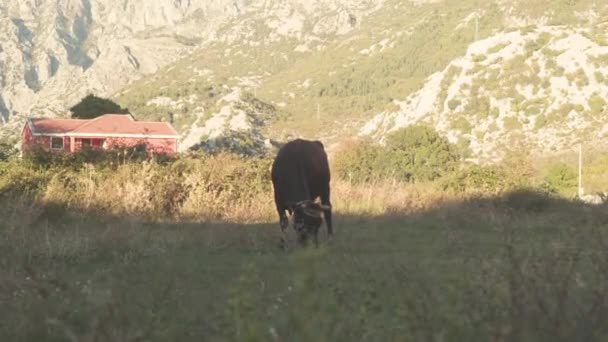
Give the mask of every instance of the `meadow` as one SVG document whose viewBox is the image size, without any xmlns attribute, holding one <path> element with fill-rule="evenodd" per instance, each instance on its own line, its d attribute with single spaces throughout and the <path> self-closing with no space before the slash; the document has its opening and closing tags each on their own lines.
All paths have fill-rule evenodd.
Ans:
<svg viewBox="0 0 608 342">
<path fill-rule="evenodd" d="M 494 192 L 456 187 L 454 192 L 445 189 L 445 182 L 408 183 L 384 178 L 358 183 L 335 176 L 332 183 L 336 238 L 327 242 L 323 225 L 320 249 L 298 247 L 292 230 L 288 251 L 278 249 L 279 227 L 273 204 L 268 174 L 269 158 L 243 158 L 231 154 L 183 156 L 173 161 L 139 161 L 91 165 L 86 163 L 39 165 L 13 158 L 0 164 L 0 340 L 5 341 L 505 341 L 600 341 L 608 336 L 605 320 L 608 308 L 608 213 L 605 205 L 590 206 L 535 187 L 505 187 Z"/>
</svg>

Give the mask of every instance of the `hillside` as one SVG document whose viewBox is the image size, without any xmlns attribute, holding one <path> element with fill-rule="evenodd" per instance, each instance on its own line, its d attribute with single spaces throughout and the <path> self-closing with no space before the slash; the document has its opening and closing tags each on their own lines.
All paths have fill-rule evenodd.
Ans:
<svg viewBox="0 0 608 342">
<path fill-rule="evenodd" d="M 140 119 L 171 120 L 182 135 L 182 150 L 211 138 L 213 142 L 225 135 L 251 136 L 249 143 L 259 147 L 266 137 L 282 140 L 297 136 L 321 139 L 331 144 L 354 134 L 370 134 L 380 140 L 385 133 L 406 123 L 422 120 L 435 126 L 453 141 L 470 147 L 474 156 L 490 161 L 503 155 L 500 146 L 508 141 L 511 146 L 543 146 L 543 151 L 556 151 L 567 147 L 584 134 L 585 139 L 600 136 L 604 104 L 608 99 L 603 77 L 608 76 L 605 68 L 606 22 L 608 4 L 600 0 L 555 1 L 548 7 L 545 1 L 424 1 L 384 0 L 356 2 L 347 0 L 319 1 L 218 1 L 205 7 L 204 2 L 142 4 L 145 13 L 156 13 L 159 18 L 152 27 L 146 23 L 150 15 L 132 9 L 124 13 L 101 11 L 101 1 L 91 3 L 92 21 L 110 18 L 115 30 L 99 29 L 99 38 L 126 26 L 122 34 L 111 34 L 142 43 L 168 38 L 177 47 L 144 72 L 140 65 L 128 72 L 97 59 L 93 64 L 104 70 L 94 79 L 88 74 L 76 79 L 95 80 L 104 87 L 99 94 L 109 94 L 124 107 L 128 107 Z M 76 100 L 88 88 L 80 83 L 70 92 L 64 85 L 47 81 L 42 88 L 73 95 Z M 134 57 L 139 61 L 158 55 L 162 49 L 151 48 Z M 138 27 L 127 27 L 123 15 L 143 16 Z M 3 127 L 14 134 L 19 121 L 13 118 Z M 49 96 L 41 96 L 40 107 L 54 108 Z M 64 109 L 67 96 L 54 96 L 64 102 L 54 107 Z M 116 63 L 122 59 L 109 54 L 107 60 Z M 108 82 L 112 77 L 122 77 L 119 82 Z"/>
<path fill-rule="evenodd" d="M 176 112 L 178 129 L 192 141 L 207 135 L 195 133 L 225 107 L 218 99 L 236 91 L 245 93 L 267 105 L 261 125 L 254 128 L 267 136 L 278 139 L 300 136 L 322 139 L 331 143 L 353 134 L 372 134 L 380 140 L 385 132 L 415 120 L 398 119 L 402 117 L 424 118 L 453 141 L 469 145 L 473 154 L 489 161 L 503 154 L 497 147 L 516 138 L 524 144 L 545 146 L 547 151 L 557 151 L 571 145 L 578 134 L 567 115 L 569 105 L 581 112 L 576 125 L 589 137 L 599 134 L 597 123 L 602 122 L 600 105 L 608 96 L 602 82 L 607 5 L 599 1 L 555 2 L 551 11 L 545 11 L 543 1 L 527 2 L 415 2 L 394 0 L 352 16 L 340 29 L 319 34 L 314 17 L 297 11 L 277 19 L 279 23 L 252 17 L 232 26 L 227 36 L 242 35 L 240 40 L 215 42 L 152 77 L 134 83 L 116 97 L 123 104 L 159 118 L 166 117 L 168 112 Z M 446 78 L 441 86 L 450 88 L 449 97 L 437 88 L 440 75 L 453 74 L 453 84 Z M 147 102 L 165 95 L 177 104 L 169 107 Z M 521 113 L 521 126 L 511 116 L 510 99 L 520 102 L 513 106 L 513 113 Z M 185 99 L 196 100 L 197 107 L 178 105 Z M 537 124 L 525 111 L 542 113 Z M 489 77 L 497 84 L 480 86 Z M 528 92 L 535 82 L 541 82 L 534 93 Z M 502 103 L 498 116 L 488 111 L 499 108 L 498 102 Z M 406 103 L 423 103 L 415 109 Z M 484 102 L 492 101 L 493 107 L 484 107 Z M 571 66 L 573 57 L 580 67 Z M 584 85 L 580 69 L 588 82 Z M 444 101 L 442 108 L 433 103 Z M 541 128 L 543 117 L 547 124 Z"/>
<path fill-rule="evenodd" d="M 68 108 L 89 92 L 93 92 L 99 95 L 110 95 L 122 87 L 130 80 L 155 72 L 162 66 L 177 60 L 183 52 L 192 48 L 204 37 L 209 37 L 223 18 L 234 15 L 236 10 L 231 11 L 229 5 L 240 1 L 217 1 L 210 3 L 200 0 L 181 2 L 165 0 L 151 2 L 140 0 L 119 1 L 115 0 L 22 1 L 0 0 L 0 124 L 0 136 L 9 134 L 19 130 L 26 115 L 43 116 L 65 115 Z M 201 16 L 195 26 L 192 21 Z M 209 17 L 213 20 L 202 20 Z"/>
<path fill-rule="evenodd" d="M 348 8 L 350 1 L 272 1 L 219 0 L 211 2 L 204 0 L 181 1 L 103 0 L 33 1 L 0 0 L 0 107 L 0 135 L 2 139 L 15 138 L 26 116 L 64 116 L 69 107 L 90 92 L 103 96 L 109 96 L 124 87 L 129 82 L 154 73 L 188 55 L 191 51 L 218 40 L 231 42 L 241 36 L 227 34 L 229 30 L 240 31 L 231 20 L 248 17 L 265 18 L 297 7 L 317 12 L 321 9 L 341 15 L 340 7 Z M 326 26 L 334 25 L 331 21 L 325 21 Z M 279 32 L 286 28 L 276 27 Z"/>
<path fill-rule="evenodd" d="M 605 23 L 594 31 L 556 26 L 529 27 L 509 32 L 502 32 L 470 45 L 465 55 L 452 61 L 445 69 L 430 76 L 423 87 L 402 101 L 394 101 L 397 110 L 378 114 L 362 128 L 362 133 L 382 137 L 385 133 L 416 122 L 423 122 L 434 126 L 455 143 L 469 144 L 474 155 L 486 160 L 499 159 L 509 148 L 523 148 L 541 153 L 547 153 L 564 150 L 579 142 L 591 144 L 600 143 L 607 132 L 608 116 L 608 36 L 599 32 L 607 32 Z"/>
</svg>

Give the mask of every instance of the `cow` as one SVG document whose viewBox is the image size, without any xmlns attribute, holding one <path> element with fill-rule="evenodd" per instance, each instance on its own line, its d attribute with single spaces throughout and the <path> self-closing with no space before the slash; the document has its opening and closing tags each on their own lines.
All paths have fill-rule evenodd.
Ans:
<svg viewBox="0 0 608 342">
<path fill-rule="evenodd" d="M 282 247 L 286 248 L 286 230 L 288 226 L 288 219 L 286 212 L 293 217 L 293 225 L 301 245 L 306 245 L 308 237 L 312 235 L 316 247 L 318 247 L 318 231 L 324 217 L 326 222 L 328 237 L 333 237 L 332 218 L 330 195 L 330 173 L 328 159 L 323 144 L 319 141 L 313 141 L 301 139 L 296 139 L 287 143 L 280 148 L 271 167 L 271 176 L 274 192 L 274 200 L 279 217 L 279 221 L 282 234 L 280 243 Z M 320 197 L 321 203 L 314 201 Z"/>
</svg>

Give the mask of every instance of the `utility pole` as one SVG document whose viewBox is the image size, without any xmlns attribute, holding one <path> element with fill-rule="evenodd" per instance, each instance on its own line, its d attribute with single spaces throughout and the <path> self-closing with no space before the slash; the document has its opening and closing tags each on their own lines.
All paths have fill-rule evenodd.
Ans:
<svg viewBox="0 0 608 342">
<path fill-rule="evenodd" d="M 583 196 L 584 192 L 582 185 L 582 145 L 583 144 L 579 143 L 579 152 L 578 171 L 578 194 L 579 198 Z"/>
<path fill-rule="evenodd" d="M 479 23 L 478 25 L 479 18 L 479 14 L 476 14 L 475 17 L 475 32 L 474 41 L 478 41 L 478 37 Z"/>
</svg>

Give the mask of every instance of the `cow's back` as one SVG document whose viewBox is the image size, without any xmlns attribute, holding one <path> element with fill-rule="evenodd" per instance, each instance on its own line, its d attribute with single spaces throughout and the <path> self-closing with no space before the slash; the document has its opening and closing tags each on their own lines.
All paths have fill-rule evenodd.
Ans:
<svg viewBox="0 0 608 342">
<path fill-rule="evenodd" d="M 320 195 L 320 192 L 328 186 L 330 179 L 330 174 L 327 156 L 322 143 L 318 141 L 311 141 L 300 139 L 296 139 L 285 144 L 279 151 L 272 166 L 271 174 L 274 187 L 284 201 L 296 201 L 312 199 Z"/>
</svg>

